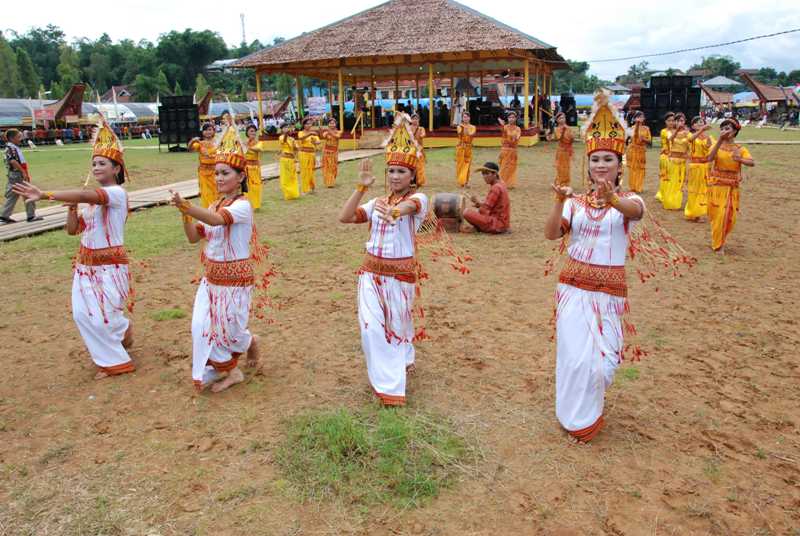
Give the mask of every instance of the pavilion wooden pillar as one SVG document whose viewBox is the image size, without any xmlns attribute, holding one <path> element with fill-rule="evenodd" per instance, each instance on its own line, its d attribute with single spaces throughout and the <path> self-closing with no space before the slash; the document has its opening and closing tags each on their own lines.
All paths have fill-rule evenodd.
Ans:
<svg viewBox="0 0 800 536">
<path fill-rule="evenodd" d="M 420 98 L 419 79 L 419 73 L 415 74 L 415 80 L 416 102 L 416 106 L 417 112 L 420 108 Z"/>
<path fill-rule="evenodd" d="M 535 79 L 535 83 L 534 100 L 535 98 L 534 107 L 534 126 L 539 127 L 539 88 L 540 90 L 539 80 L 540 72 L 538 64 L 536 68 Z"/>
<path fill-rule="evenodd" d="M 339 92 L 338 96 L 339 108 L 339 122 L 338 127 L 340 130 L 344 130 L 344 100 L 343 73 L 341 67 L 338 70 L 338 88 Z"/>
<path fill-rule="evenodd" d="M 483 90 L 484 80 L 484 72 L 482 69 L 480 72 L 480 78 L 479 85 L 480 83 L 479 92 L 481 99 L 482 100 L 483 100 L 484 94 Z"/>
<path fill-rule="evenodd" d="M 398 110 L 398 106 L 399 84 L 399 71 L 397 67 L 395 69 L 395 79 L 394 102 L 394 113 L 396 114 Z"/>
<path fill-rule="evenodd" d="M 429 110 L 428 114 L 429 132 L 432 132 L 434 128 L 434 101 L 433 96 L 434 92 L 433 71 L 433 67 L 432 63 L 428 63 L 428 88 Z"/>
<path fill-rule="evenodd" d="M 455 113 L 454 103 L 455 91 L 454 68 L 451 64 L 450 69 L 450 92 L 449 90 L 450 96 L 450 123 L 452 123 L 455 117 L 454 113 Z"/>
<path fill-rule="evenodd" d="M 524 95 L 523 126 L 525 129 L 529 128 L 529 62 L 528 60 L 525 60 L 524 67 L 524 79 L 523 83 Z"/>
<path fill-rule="evenodd" d="M 261 79 L 262 75 L 260 70 L 256 70 L 256 87 L 258 106 L 258 131 L 260 135 L 263 130 L 264 125 L 263 110 L 262 100 L 261 85 Z"/>
<path fill-rule="evenodd" d="M 376 119 L 375 115 L 376 103 L 376 87 L 375 78 L 373 70 L 371 68 L 370 73 L 370 120 L 371 118 L 370 127 L 372 128 L 376 128 Z"/>
<path fill-rule="evenodd" d="M 302 87 L 299 76 L 295 76 L 295 84 L 297 97 L 297 101 L 298 113 L 301 119 L 304 117 L 303 102 Z"/>
</svg>

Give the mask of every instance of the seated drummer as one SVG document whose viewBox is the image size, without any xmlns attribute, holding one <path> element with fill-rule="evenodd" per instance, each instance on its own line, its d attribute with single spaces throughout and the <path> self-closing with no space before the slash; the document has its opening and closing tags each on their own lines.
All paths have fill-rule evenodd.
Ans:
<svg viewBox="0 0 800 536">
<path fill-rule="evenodd" d="M 507 188 L 499 175 L 499 165 L 493 162 L 487 162 L 477 170 L 482 174 L 484 180 L 490 187 L 486 198 L 482 203 L 475 194 L 470 197 L 475 208 L 464 210 L 463 218 L 474 227 L 477 231 L 494 234 L 504 233 L 510 229 L 510 200 Z"/>
</svg>

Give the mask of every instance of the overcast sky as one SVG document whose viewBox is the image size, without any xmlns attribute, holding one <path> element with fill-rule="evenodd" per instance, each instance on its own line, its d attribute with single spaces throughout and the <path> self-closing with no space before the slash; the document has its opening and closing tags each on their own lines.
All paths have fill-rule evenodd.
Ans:
<svg viewBox="0 0 800 536">
<path fill-rule="evenodd" d="M 557 47 L 563 57 L 575 60 L 596 60 L 661 52 L 728 41 L 800 27 L 800 10 L 797 0 L 691 0 L 608 2 L 608 8 L 597 12 L 598 0 L 573 0 L 566 2 L 463 0 L 463 4 Z M 80 37 L 96 38 L 106 31 L 115 41 L 123 38 L 156 40 L 160 33 L 187 28 L 215 30 L 232 46 L 241 42 L 240 13 L 245 14 L 246 40 L 268 42 L 279 36 L 288 38 L 333 22 L 378 4 L 377 0 L 304 0 L 293 2 L 225 2 L 202 0 L 183 2 L 136 0 L 106 4 L 99 11 L 88 7 L 67 7 L 63 0 L 39 0 L 34 9 L 4 9 L 1 29 L 23 32 L 32 27 L 52 23 L 62 28 L 70 39 Z M 745 67 L 774 66 L 778 71 L 800 69 L 800 37 L 798 33 L 720 48 L 648 59 L 652 68 L 687 68 L 705 55 L 718 54 L 731 55 Z M 630 64 L 640 60 L 593 64 L 590 71 L 606 80 L 625 72 Z"/>
</svg>

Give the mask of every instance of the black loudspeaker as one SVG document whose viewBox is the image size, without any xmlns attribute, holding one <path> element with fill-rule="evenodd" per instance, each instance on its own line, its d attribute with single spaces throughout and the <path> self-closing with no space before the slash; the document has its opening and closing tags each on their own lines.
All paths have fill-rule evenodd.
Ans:
<svg viewBox="0 0 800 536">
<path fill-rule="evenodd" d="M 671 87 L 671 82 L 670 77 L 666 76 L 655 76 L 650 79 L 650 88 L 656 91 L 660 91 L 669 90 Z"/>
<path fill-rule="evenodd" d="M 692 76 L 671 76 L 671 89 L 689 89 L 692 85 Z"/>
<path fill-rule="evenodd" d="M 197 105 L 192 104 L 192 97 L 166 97 L 159 108 L 160 142 L 164 144 L 176 144 L 185 143 L 199 134 L 199 115 Z"/>
<path fill-rule="evenodd" d="M 565 113 L 567 125 L 573 127 L 578 126 L 578 116 L 577 111 L 573 108 L 571 112 Z"/>
<path fill-rule="evenodd" d="M 701 88 L 692 87 L 687 90 L 687 97 L 686 101 L 689 108 L 699 108 L 701 103 Z"/>
<path fill-rule="evenodd" d="M 642 88 L 640 92 L 640 108 L 645 109 L 650 109 L 655 108 L 655 92 L 650 88 Z"/>
<path fill-rule="evenodd" d="M 671 96 L 670 107 L 675 111 L 683 111 L 686 107 L 686 89 L 673 89 L 671 92 Z"/>
<path fill-rule="evenodd" d="M 669 91 L 658 91 L 655 96 L 655 107 L 658 109 L 669 109 L 671 105 L 671 95 Z"/>
</svg>

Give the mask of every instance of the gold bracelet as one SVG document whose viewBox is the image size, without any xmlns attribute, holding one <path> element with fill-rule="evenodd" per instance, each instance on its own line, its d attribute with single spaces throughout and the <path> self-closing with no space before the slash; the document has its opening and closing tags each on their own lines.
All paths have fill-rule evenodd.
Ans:
<svg viewBox="0 0 800 536">
<path fill-rule="evenodd" d="M 180 204 L 177 205 L 178 210 L 182 213 L 185 214 L 190 209 L 192 205 L 189 201 L 185 200 L 182 200 Z"/>
<path fill-rule="evenodd" d="M 358 184 L 356 187 L 356 191 L 363 193 L 367 192 L 369 188 L 369 187 L 363 184 Z"/>
<path fill-rule="evenodd" d="M 77 212 L 77 205 L 71 204 L 69 205 L 67 205 L 68 211 L 69 212 Z"/>
<path fill-rule="evenodd" d="M 47 192 L 43 192 L 43 196 L 47 198 L 49 200 L 55 200 L 54 193 L 53 191 L 45 191 Z"/>
<path fill-rule="evenodd" d="M 183 213 L 182 217 L 183 223 L 188 224 L 186 223 L 190 224 L 193 222 L 193 218 L 187 214 Z"/>
<path fill-rule="evenodd" d="M 399 208 L 396 207 L 392 209 L 391 214 L 392 218 L 396 220 L 397 219 L 401 216 L 401 213 Z"/>
<path fill-rule="evenodd" d="M 611 199 L 610 202 L 611 206 L 617 208 L 620 202 L 620 199 L 618 195 L 614 194 L 613 194 Z"/>
</svg>

